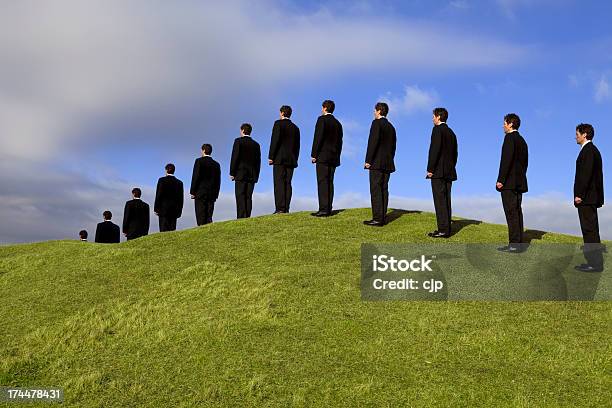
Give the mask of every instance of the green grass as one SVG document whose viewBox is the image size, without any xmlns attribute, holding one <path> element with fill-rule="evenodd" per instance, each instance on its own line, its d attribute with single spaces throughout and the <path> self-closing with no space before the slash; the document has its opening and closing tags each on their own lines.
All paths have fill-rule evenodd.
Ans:
<svg viewBox="0 0 612 408">
<path fill-rule="evenodd" d="M 361 242 L 431 242 L 424 234 L 435 226 L 432 213 L 406 213 L 381 230 L 360 225 L 370 214 L 369 209 L 347 210 L 325 220 L 298 213 L 224 222 L 173 233 L 159 234 L 114 246 L 62 241 L 0 247 L 0 385 L 64 387 L 66 407 L 272 406 L 349 406 L 548 407 L 609 406 L 612 394 L 610 335 L 612 311 L 611 302 L 362 302 L 359 294 Z M 506 242 L 506 226 L 466 223 L 450 242 Z M 537 242 L 581 242 L 577 237 L 546 233 Z"/>
</svg>

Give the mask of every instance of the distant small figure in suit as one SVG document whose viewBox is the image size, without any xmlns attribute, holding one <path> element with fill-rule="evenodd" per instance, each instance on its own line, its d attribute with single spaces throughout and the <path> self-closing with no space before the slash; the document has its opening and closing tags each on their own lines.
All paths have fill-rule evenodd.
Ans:
<svg viewBox="0 0 612 408">
<path fill-rule="evenodd" d="M 175 170 L 175 165 L 170 163 L 165 166 L 166 176 L 159 178 L 157 185 L 154 206 L 154 212 L 159 218 L 159 228 L 160 232 L 172 231 L 176 230 L 177 219 L 181 217 L 184 203 L 184 189 L 182 181 L 174 176 Z"/>
<path fill-rule="evenodd" d="M 599 229 L 597 209 L 603 206 L 604 200 L 603 167 L 601 154 L 597 147 L 593 144 L 594 132 L 593 126 L 589 124 L 579 124 L 576 128 L 576 141 L 581 147 L 576 162 L 576 166 L 574 186 L 574 204 L 577 208 L 584 242 L 583 251 L 587 263 L 575 267 L 578 271 L 587 272 L 603 272 L 603 257 Z"/>
<path fill-rule="evenodd" d="M 191 198 L 195 200 L 195 208 L 197 225 L 200 226 L 205 224 L 212 223 L 212 219 L 214 208 L 214 204 L 219 195 L 221 179 L 221 172 L 219 163 L 214 160 L 211 156 L 213 147 L 209 144 L 203 144 L 201 150 L 203 156 L 197 159 L 194 164 L 190 192 Z"/>
<path fill-rule="evenodd" d="M 458 154 L 457 141 L 456 135 L 453 131 L 446 123 L 448 119 L 448 111 L 442 107 L 433 109 L 433 115 L 432 119 L 434 126 L 432 130 L 431 139 L 429 150 L 426 178 L 431 179 L 431 184 L 434 204 L 437 222 L 437 229 L 427 235 L 434 238 L 447 238 L 451 236 L 452 211 L 451 200 L 451 194 L 452 182 L 457 180 L 456 166 Z"/>
<path fill-rule="evenodd" d="M 332 115 L 335 109 L 335 103 L 330 100 L 325 100 L 322 104 L 322 113 L 319 117 L 316 123 L 311 155 L 311 160 L 316 166 L 318 192 L 319 208 L 317 212 L 310 214 L 319 217 L 325 217 L 331 215 L 332 211 L 334 190 L 334 176 L 336 168 L 340 165 L 340 159 L 342 147 L 343 132 L 341 123 Z"/>
<path fill-rule="evenodd" d="M 275 214 L 280 213 L 288 213 L 292 195 L 292 180 L 294 169 L 298 166 L 298 162 L 300 147 L 300 129 L 290 119 L 292 112 L 292 108 L 286 104 L 280 107 L 280 119 L 275 121 L 272 132 L 268 161 L 269 165 L 273 165 L 273 174 L 275 205 Z"/>
<path fill-rule="evenodd" d="M 130 240 L 148 235 L 150 223 L 150 208 L 148 204 L 141 200 L 142 193 L 140 188 L 133 188 L 132 193 L 133 199 L 126 202 L 124 211 L 123 226 L 123 232 L 127 239 Z"/>
<path fill-rule="evenodd" d="M 261 152 L 260 145 L 250 137 L 252 130 L 252 126 L 247 123 L 243 123 L 240 128 L 241 137 L 236 138 L 233 145 L 230 166 L 230 177 L 235 183 L 235 191 L 237 214 L 237 218 L 250 218 L 252 210 L 252 197 L 255 184 L 258 180 L 261 166 Z"/>
<path fill-rule="evenodd" d="M 86 230 L 82 230 L 80 231 L 79 232 L 79 237 L 80 241 L 88 242 L 88 232 Z"/>
<path fill-rule="evenodd" d="M 522 207 L 522 194 L 528 191 L 527 178 L 528 156 L 528 147 L 526 141 L 518 132 L 521 122 L 518 115 L 511 113 L 505 116 L 503 125 L 505 136 L 502 151 L 496 188 L 500 192 L 508 227 L 509 245 L 499 248 L 500 251 L 515 253 L 521 252 L 525 250 L 523 235 L 524 229 Z"/>
<path fill-rule="evenodd" d="M 112 217 L 111 211 L 107 210 L 103 212 L 103 217 L 104 221 L 97 224 L 95 239 L 95 243 L 120 243 L 120 230 L 119 226 L 115 224 L 111 221 Z"/>
<path fill-rule="evenodd" d="M 381 227 L 385 225 L 389 194 L 388 193 L 388 183 L 390 178 L 390 174 L 395 171 L 394 159 L 396 148 L 396 131 L 392 124 L 388 121 L 386 117 L 389 111 L 388 105 L 383 102 L 379 102 L 375 105 L 374 112 L 374 119 L 371 125 L 367 148 L 364 168 L 369 171 L 370 190 L 372 210 L 372 220 L 362 222 L 366 225 Z"/>
</svg>

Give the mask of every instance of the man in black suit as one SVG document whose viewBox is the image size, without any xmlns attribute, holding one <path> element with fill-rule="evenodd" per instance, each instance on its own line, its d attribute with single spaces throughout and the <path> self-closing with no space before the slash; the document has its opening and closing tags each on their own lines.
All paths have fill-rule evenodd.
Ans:
<svg viewBox="0 0 612 408">
<path fill-rule="evenodd" d="M 194 164 L 190 192 L 191 197 L 195 202 L 195 208 L 197 225 L 200 226 L 205 224 L 212 223 L 212 217 L 214 209 L 214 204 L 219 195 L 221 179 L 221 172 L 219 163 L 214 160 L 211 156 L 213 147 L 209 144 L 203 144 L 201 151 L 203 156 L 197 159 Z"/>
<path fill-rule="evenodd" d="M 334 189 L 334 176 L 335 170 L 340 164 L 340 158 L 342 147 L 342 142 L 343 132 L 341 123 L 332 115 L 335 109 L 335 103 L 330 100 L 325 100 L 322 104 L 322 114 L 317 120 L 311 154 L 311 160 L 316 166 L 318 190 L 319 208 L 317 212 L 310 214 L 319 217 L 325 217 L 331 215 L 332 209 Z"/>
<path fill-rule="evenodd" d="M 86 230 L 83 230 L 79 231 L 79 237 L 80 241 L 87 242 L 88 240 L 88 232 Z"/>
<path fill-rule="evenodd" d="M 233 145 L 230 166 L 230 177 L 235 183 L 235 191 L 237 214 L 237 218 L 250 218 L 252 209 L 252 197 L 255 184 L 258 180 L 261 166 L 261 152 L 259 143 L 251 138 L 252 126 L 247 123 L 243 123 L 240 128 L 241 137 L 236 138 Z"/>
<path fill-rule="evenodd" d="M 432 131 L 428 159 L 426 178 L 431 179 L 431 184 L 434 204 L 437 222 L 437 230 L 427 234 L 431 237 L 436 238 L 447 238 L 451 236 L 452 211 L 451 200 L 451 194 L 452 182 L 457 180 L 456 167 L 458 154 L 457 139 L 453 131 L 446 123 L 448 116 L 448 111 L 444 108 L 434 108 L 432 120 L 434 125 Z"/>
<path fill-rule="evenodd" d="M 275 213 L 288 213 L 292 194 L 292 187 L 291 183 L 294 170 L 298 165 L 298 161 L 300 146 L 300 133 L 299 129 L 290 119 L 292 112 L 292 107 L 285 105 L 280 108 L 280 119 L 275 121 L 272 132 L 268 161 L 269 165 L 273 165 L 274 194 L 275 198 Z"/>
<path fill-rule="evenodd" d="M 123 232 L 127 239 L 130 240 L 148 235 L 150 223 L 150 208 L 148 204 L 141 200 L 141 195 L 142 193 L 140 188 L 133 188 L 132 193 L 133 199 L 126 202 L 124 211 L 123 226 Z"/>
<path fill-rule="evenodd" d="M 602 158 L 597 147 L 593 144 L 594 130 L 593 126 L 589 124 L 579 124 L 576 128 L 576 141 L 581 147 L 576 163 L 576 169 L 574 185 L 574 204 L 577 208 L 584 242 L 583 252 L 587 263 L 575 267 L 578 271 L 589 272 L 603 272 L 603 257 L 599 230 L 597 209 L 604 205 L 603 173 Z"/>
<path fill-rule="evenodd" d="M 184 189 L 182 181 L 175 177 L 175 165 L 170 163 L 165 166 L 166 176 L 158 179 L 156 194 L 154 205 L 154 212 L 159 218 L 159 232 L 176 231 L 177 218 L 181 218 L 184 201 Z"/>
<path fill-rule="evenodd" d="M 98 224 L 96 229 L 95 240 L 96 243 L 120 243 L 120 230 L 119 226 L 115 224 L 111 221 L 112 217 L 112 212 L 107 210 L 103 212 L 103 217 L 104 221 Z"/>
<path fill-rule="evenodd" d="M 366 225 L 383 227 L 385 224 L 385 220 L 388 204 L 388 184 L 391 173 L 395 171 L 394 159 L 396 148 L 396 131 L 392 124 L 388 121 L 386 117 L 389 111 L 388 105 L 383 102 L 379 102 L 375 105 L 374 112 L 375 119 L 372 122 L 368 142 L 364 168 L 369 171 L 370 190 L 371 196 L 372 214 L 373 216 L 371 220 L 362 222 Z"/>
<path fill-rule="evenodd" d="M 522 194 L 528 191 L 527 181 L 528 153 L 528 146 L 524 139 L 518 132 L 521 122 L 518 115 L 511 113 L 505 116 L 503 125 L 505 136 L 502 151 L 496 188 L 500 192 L 508 227 L 509 245 L 499 248 L 497 250 L 513 253 L 523 252 L 526 248 L 523 238 Z"/>
</svg>

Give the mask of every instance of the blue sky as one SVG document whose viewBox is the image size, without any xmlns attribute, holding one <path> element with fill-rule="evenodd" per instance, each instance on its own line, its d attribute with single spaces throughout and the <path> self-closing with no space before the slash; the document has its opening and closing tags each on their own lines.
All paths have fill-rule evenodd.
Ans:
<svg viewBox="0 0 612 408">
<path fill-rule="evenodd" d="M 397 171 L 390 179 L 391 206 L 427 210 L 431 208 L 431 191 L 424 177 L 433 106 L 445 106 L 450 112 L 449 124 L 459 136 L 459 180 L 454 186 L 456 215 L 503 223 L 502 205 L 494 188 L 503 133 L 501 126 L 504 113 L 517 112 L 523 120 L 521 131 L 530 147 L 529 192 L 525 199 L 525 222 L 529 228 L 579 233 L 571 195 L 577 149 L 573 138 L 576 123 L 590 122 L 596 127 L 595 143 L 604 155 L 605 187 L 611 192 L 606 163 L 611 147 L 612 32 L 609 27 L 612 6 L 604 2 L 529 0 L 469 1 L 261 1 L 232 0 L 225 2 L 58 2 L 42 5 L 27 1 L 7 6 L 0 19 L 4 32 L 0 45 L 0 163 L 0 242 L 14 242 L 73 237 L 82 226 L 92 231 L 103 210 L 110 207 L 120 222 L 122 208 L 132 186 L 143 186 L 146 200 L 152 201 L 152 190 L 167 161 L 176 163 L 178 176 L 189 184 L 192 165 L 202 143 L 211 142 L 224 172 L 221 198 L 217 206 L 217 220 L 234 218 L 233 186 L 227 174 L 231 146 L 242 121 L 254 124 L 254 135 L 267 155 L 271 128 L 281 104 L 290 104 L 302 135 L 302 152 L 294 180 L 294 209 L 316 209 L 316 179 L 309 157 L 314 125 L 324 98 L 336 100 L 336 115 L 345 126 L 345 150 L 336 177 L 336 207 L 369 205 L 367 174 L 362 168 L 373 104 L 386 99 L 392 108 L 389 117 L 398 130 Z M 254 213 L 265 214 L 273 210 L 271 169 L 266 165 L 256 189 Z M 612 238 L 612 212 L 604 206 L 599 217 L 604 237 Z M 180 228 L 194 226 L 192 202 L 187 202 Z"/>
</svg>

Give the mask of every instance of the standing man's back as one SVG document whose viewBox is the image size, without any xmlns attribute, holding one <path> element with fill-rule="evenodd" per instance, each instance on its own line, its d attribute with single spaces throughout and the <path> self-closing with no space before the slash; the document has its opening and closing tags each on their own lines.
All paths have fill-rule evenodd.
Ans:
<svg viewBox="0 0 612 408">
<path fill-rule="evenodd" d="M 175 170 L 175 165 L 170 163 L 165 166 L 166 176 L 159 178 L 157 185 L 156 194 L 154 205 L 154 212 L 159 218 L 159 232 L 172 231 L 176 230 L 177 219 L 181 217 L 184 201 L 184 189 L 182 181 L 174 176 Z"/>
<path fill-rule="evenodd" d="M 261 166 L 261 151 L 259 143 L 250 137 L 252 130 L 252 126 L 247 123 L 243 123 L 240 128 L 241 136 L 235 139 L 233 146 L 230 167 L 230 177 L 235 183 L 235 193 L 237 212 L 237 218 L 250 218 L 252 209 L 252 196 L 255 184 L 258 180 Z"/>
<path fill-rule="evenodd" d="M 119 226 L 115 224 L 111 221 L 112 217 L 112 212 L 107 210 L 103 212 L 103 217 L 104 221 L 98 224 L 96 229 L 95 240 L 96 243 L 120 243 L 120 230 Z"/>
<path fill-rule="evenodd" d="M 331 215 L 333 203 L 334 187 L 334 179 L 335 169 L 339 166 L 343 140 L 343 131 L 341 123 L 332 115 L 335 109 L 335 103 L 330 100 L 325 100 L 322 104 L 322 113 L 317 120 L 311 153 L 311 160 L 316 166 L 319 206 L 317 213 L 312 213 L 313 216 L 323 217 Z"/>
<path fill-rule="evenodd" d="M 130 240 L 148 235 L 150 223 L 150 208 L 148 204 L 141 200 L 141 195 L 142 193 L 140 188 L 133 188 L 132 193 L 133 199 L 126 202 L 124 211 L 123 228 L 123 232 L 127 239 Z"/>
<path fill-rule="evenodd" d="M 196 216 L 198 226 L 211 223 L 214 209 L 214 204 L 219 195 L 221 179 L 221 172 L 219 163 L 214 160 L 211 156 L 213 147 L 209 144 L 203 144 L 201 152 L 203 156 L 195 160 L 190 191 L 191 198 L 194 200 Z"/>
<path fill-rule="evenodd" d="M 292 193 L 292 180 L 294 169 L 298 166 L 298 162 L 300 147 L 300 133 L 299 129 L 290 119 L 292 112 L 292 108 L 286 104 L 280 107 L 280 119 L 274 122 L 272 133 L 268 158 L 268 163 L 273 166 L 273 174 L 275 205 L 275 213 L 288 213 L 290 205 Z"/>
</svg>

